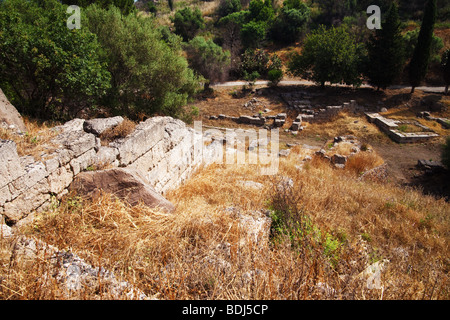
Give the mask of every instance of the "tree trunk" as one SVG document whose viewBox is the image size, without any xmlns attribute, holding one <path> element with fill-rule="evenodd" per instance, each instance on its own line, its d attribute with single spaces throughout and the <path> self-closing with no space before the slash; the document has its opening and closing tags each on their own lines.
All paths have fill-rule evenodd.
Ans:
<svg viewBox="0 0 450 320">
<path fill-rule="evenodd" d="M 412 86 L 411 93 L 411 94 L 414 93 L 415 89 L 415 86 Z"/>
<path fill-rule="evenodd" d="M 448 95 L 449 85 L 448 83 L 445 88 L 445 95 Z"/>
</svg>

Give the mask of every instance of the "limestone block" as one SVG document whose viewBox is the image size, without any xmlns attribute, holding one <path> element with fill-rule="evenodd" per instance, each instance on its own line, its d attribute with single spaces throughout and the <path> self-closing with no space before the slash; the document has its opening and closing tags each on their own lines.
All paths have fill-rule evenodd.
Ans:
<svg viewBox="0 0 450 320">
<path fill-rule="evenodd" d="M 112 128 L 118 125 L 123 122 L 124 118 L 120 116 L 116 116 L 116 117 L 105 118 L 101 118 L 86 120 L 83 124 L 83 128 L 85 132 L 92 133 L 98 136 L 103 132 L 108 129 Z"/>
<path fill-rule="evenodd" d="M 74 159 L 70 161 L 70 166 L 72 169 L 74 175 L 76 175 L 90 166 L 96 163 L 96 155 L 97 155 L 94 149 L 90 149 L 90 150 L 86 152 L 77 158 Z"/>
<path fill-rule="evenodd" d="M 6 185 L 19 177 L 25 173 L 24 169 L 20 165 L 19 156 L 18 156 L 15 142 L 7 140 L 0 139 L 0 189 Z"/>
<path fill-rule="evenodd" d="M 150 184 L 154 186 L 163 179 L 163 177 L 167 175 L 168 173 L 168 167 L 167 160 L 163 159 L 152 169 L 147 173 L 146 177 L 150 183 Z"/>
<path fill-rule="evenodd" d="M 41 162 L 35 162 L 25 167 L 25 174 L 20 177 L 14 181 L 9 185 L 11 194 L 13 198 L 17 197 L 20 194 L 32 187 L 36 184 L 43 179 L 48 176 L 48 174 L 44 164 Z"/>
<path fill-rule="evenodd" d="M 125 138 L 114 142 L 110 143 L 110 147 L 116 147 L 119 151 L 119 160 L 121 166 L 126 166 L 133 162 L 148 151 L 160 141 L 164 136 L 165 131 L 164 129 L 169 117 L 153 117 L 155 118 L 150 118 L 136 126 L 135 131 Z"/>
<path fill-rule="evenodd" d="M 29 189 L 10 202 L 7 202 L 4 206 L 4 214 L 10 221 L 16 222 L 21 219 L 25 216 L 30 212 L 36 209 L 42 205 L 46 201 L 50 198 L 49 191 L 49 187 L 47 179 L 43 179 L 31 188 Z"/>
<path fill-rule="evenodd" d="M 64 166 L 66 167 L 61 167 L 51 174 L 50 174 L 48 178 L 49 190 L 51 193 L 58 194 L 62 192 L 63 190 L 69 186 L 73 179 L 73 173 L 71 170 L 69 165 Z"/>
<path fill-rule="evenodd" d="M 154 158 L 153 149 L 155 149 L 156 148 L 152 148 L 152 149 L 137 159 L 127 167 L 135 169 L 140 171 L 144 173 L 147 172 L 153 168 L 154 164 Z"/>
<path fill-rule="evenodd" d="M 89 133 L 79 132 L 75 132 L 77 133 L 73 133 L 63 142 L 66 147 L 66 148 L 74 152 L 75 157 L 79 156 L 89 150 L 94 148 L 96 145 L 96 139 L 95 135 Z"/>
<path fill-rule="evenodd" d="M 68 163 L 74 158 L 74 154 L 72 151 L 65 149 L 59 149 L 55 152 L 57 155 L 57 157 L 59 161 L 59 165 L 62 166 L 66 165 Z"/>
<path fill-rule="evenodd" d="M 57 170 L 60 166 L 60 162 L 58 157 L 56 153 L 55 156 L 52 158 L 48 159 L 44 161 L 45 167 L 47 171 L 49 174 L 52 173 Z"/>
<path fill-rule="evenodd" d="M 5 203 L 6 202 L 11 200 L 12 198 L 12 196 L 9 189 L 9 185 L 8 187 L 7 185 L 1 188 L 0 189 L 0 206 L 3 206 Z"/>
<path fill-rule="evenodd" d="M 334 154 L 331 159 L 332 163 L 335 164 L 341 165 L 345 165 L 347 161 L 347 157 L 342 155 L 336 154 Z"/>
<path fill-rule="evenodd" d="M 97 152 L 96 158 L 97 156 L 96 163 L 99 164 L 109 164 L 113 163 L 116 159 L 117 155 L 117 149 L 105 146 L 100 146 Z"/>
<path fill-rule="evenodd" d="M 27 130 L 22 117 L 15 107 L 11 104 L 1 89 L 0 90 L 0 121 L 4 121 L 9 125 L 23 132 L 26 132 Z"/>
<path fill-rule="evenodd" d="M 165 126 L 166 138 L 169 139 L 172 146 L 176 145 L 186 136 L 187 132 L 186 126 L 185 125 L 181 120 L 175 119 L 170 119 Z"/>
<path fill-rule="evenodd" d="M 71 120 L 60 126 L 53 128 L 53 130 L 57 130 L 63 133 L 68 133 L 72 132 L 83 131 L 83 125 L 85 121 L 84 119 L 74 118 L 76 119 Z"/>
</svg>

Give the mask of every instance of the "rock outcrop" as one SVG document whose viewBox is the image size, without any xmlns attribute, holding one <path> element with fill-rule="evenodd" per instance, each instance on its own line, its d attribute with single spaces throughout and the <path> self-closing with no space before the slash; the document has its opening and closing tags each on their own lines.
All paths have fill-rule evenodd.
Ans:
<svg viewBox="0 0 450 320">
<path fill-rule="evenodd" d="M 81 172 L 74 180 L 69 187 L 69 191 L 75 191 L 80 195 L 91 197 L 98 195 L 102 191 L 112 194 L 132 205 L 136 205 L 141 202 L 150 207 L 164 210 L 172 213 L 175 209 L 174 205 L 153 189 L 139 171 L 127 168 L 113 168 L 105 170 Z"/>
<path fill-rule="evenodd" d="M 5 122 L 9 126 L 14 126 L 14 129 L 17 129 L 21 131 L 26 132 L 27 130 L 22 118 L 22 117 L 15 107 L 11 104 L 0 88 L 0 123 Z"/>
</svg>

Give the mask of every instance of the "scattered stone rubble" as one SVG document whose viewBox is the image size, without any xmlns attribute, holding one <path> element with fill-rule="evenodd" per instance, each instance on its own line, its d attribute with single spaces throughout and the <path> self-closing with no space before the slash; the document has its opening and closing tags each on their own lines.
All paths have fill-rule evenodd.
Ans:
<svg viewBox="0 0 450 320">
<path fill-rule="evenodd" d="M 288 105 L 288 109 L 294 110 L 299 112 L 292 124 L 287 131 L 291 131 L 294 135 L 303 130 L 302 122 L 304 121 L 309 123 L 322 122 L 328 121 L 337 115 L 342 111 L 356 111 L 358 107 L 355 100 L 352 100 L 341 105 L 333 106 L 327 106 L 324 108 L 314 108 L 311 104 L 309 100 L 289 100 L 296 96 L 291 93 L 287 93 L 281 95 Z M 264 111 L 258 114 L 248 115 L 241 115 L 238 117 L 234 117 L 221 114 L 217 116 L 213 115 L 208 118 L 211 120 L 230 120 L 240 124 L 246 124 L 258 126 L 262 126 L 283 127 L 286 123 L 287 117 L 287 113 L 280 113 L 276 115 L 267 115 L 265 114 L 271 110 L 265 108 Z M 254 100 L 259 101 L 254 98 L 243 106 L 246 108 L 252 108 L 254 111 Z"/>
<path fill-rule="evenodd" d="M 421 111 L 417 116 L 417 117 L 426 119 L 431 121 L 435 121 L 441 124 L 444 128 L 449 129 L 450 129 L 450 119 L 439 117 L 433 117 L 429 111 Z"/>
<path fill-rule="evenodd" d="M 45 264 L 45 269 L 40 277 L 35 281 L 40 281 L 46 285 L 51 286 L 55 284 L 63 297 L 67 299 L 76 298 L 85 290 L 97 292 L 101 290 L 107 293 L 109 299 L 126 299 L 137 300 L 152 299 L 151 297 L 147 297 L 144 293 L 127 282 L 119 279 L 111 272 L 101 267 L 95 267 L 87 263 L 77 255 L 70 251 L 61 250 L 42 241 L 23 236 L 19 236 L 12 242 L 11 249 L 11 263 L 22 266 L 39 263 Z"/>
</svg>

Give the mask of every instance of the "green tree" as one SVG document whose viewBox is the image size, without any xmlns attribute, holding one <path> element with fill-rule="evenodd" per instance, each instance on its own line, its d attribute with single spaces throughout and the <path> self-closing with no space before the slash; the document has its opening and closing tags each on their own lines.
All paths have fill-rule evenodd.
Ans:
<svg viewBox="0 0 450 320">
<path fill-rule="evenodd" d="M 81 7 L 86 7 L 90 5 L 95 3 L 96 5 L 101 7 L 103 8 L 107 8 L 111 5 L 115 6 L 120 9 L 121 13 L 125 15 L 127 15 L 131 13 L 136 12 L 136 8 L 134 4 L 134 0 L 61 0 L 62 3 L 69 5 L 77 5 Z"/>
<path fill-rule="evenodd" d="M 404 45 L 405 47 L 405 51 L 412 54 L 408 58 L 412 58 L 412 55 L 418 42 L 418 38 L 420 29 L 419 28 L 406 32 L 403 36 Z M 439 63 L 441 58 L 439 54 L 440 51 L 444 46 L 443 40 L 439 37 L 434 34 L 432 36 L 430 52 L 430 63 Z"/>
<path fill-rule="evenodd" d="M 204 20 L 201 12 L 197 6 L 193 11 L 189 6 L 185 8 L 177 11 L 172 19 L 175 29 L 175 33 L 181 36 L 184 41 L 188 41 L 194 38 L 200 29 L 203 29 L 205 26 Z"/>
<path fill-rule="evenodd" d="M 185 47 L 189 64 L 192 68 L 206 79 L 204 87 L 206 91 L 209 87 L 210 83 L 214 83 L 220 81 L 224 81 L 227 75 L 228 68 L 230 64 L 230 51 L 225 51 L 211 40 L 207 40 L 203 37 L 197 36 L 188 43 Z"/>
<path fill-rule="evenodd" d="M 446 85 L 445 90 L 445 95 L 448 95 L 448 91 L 450 83 L 450 49 L 447 49 L 443 54 L 441 61 L 443 74 L 443 77 Z"/>
<path fill-rule="evenodd" d="M 288 44 L 294 42 L 298 39 L 305 27 L 310 17 L 310 8 L 306 4 L 299 0 L 286 0 L 275 19 L 270 31 L 271 37 L 275 42 L 285 43 Z"/>
<path fill-rule="evenodd" d="M 425 7 L 425 10 L 418 38 L 418 41 L 413 54 L 409 67 L 409 80 L 412 87 L 411 92 L 412 94 L 416 88 L 422 81 L 426 75 L 430 59 L 431 47 L 437 12 L 436 7 L 436 0 L 428 0 Z"/>
<path fill-rule="evenodd" d="M 250 21 L 242 26 L 240 34 L 241 40 L 245 47 L 250 48 L 255 48 L 259 47 L 262 43 L 266 36 L 267 24 L 263 21 Z"/>
<path fill-rule="evenodd" d="M 21 112 L 40 118 L 64 118 L 76 116 L 80 110 L 94 106 L 109 87 L 110 75 L 101 61 L 99 55 L 100 47 L 95 36 L 86 28 L 69 30 L 66 23 L 68 17 L 65 6 L 55 0 L 5 0 L 0 3 L 0 85 L 7 95 Z"/>
<path fill-rule="evenodd" d="M 224 17 L 233 13 L 241 11 L 242 9 L 241 1 L 239 0 L 221 0 L 217 10 L 217 12 L 220 17 Z"/>
<path fill-rule="evenodd" d="M 274 19 L 275 15 L 272 5 L 272 4 L 271 0 L 252 0 L 249 5 L 249 15 L 248 17 L 250 21 L 256 21 L 269 23 Z"/>
<path fill-rule="evenodd" d="M 398 77 L 404 67 L 405 59 L 403 40 L 401 33 L 401 23 L 399 18 L 397 5 L 393 3 L 386 14 L 386 18 L 382 23 L 382 28 L 375 31 L 375 34 L 371 36 L 367 45 L 368 53 L 368 63 L 366 73 L 369 79 L 369 83 L 374 86 L 379 90 L 380 88 L 384 89 L 393 84 L 394 80 Z"/>
<path fill-rule="evenodd" d="M 187 60 L 181 56 L 181 48 L 177 45 L 177 41 L 163 40 L 160 32 L 151 19 L 134 15 L 122 16 L 119 9 L 113 7 L 107 10 L 94 5 L 85 10 L 88 20 L 88 28 L 97 36 L 102 48 L 101 53 L 104 61 L 108 63 L 108 69 L 111 75 L 111 87 L 105 99 L 104 104 L 118 113 L 133 117 L 141 112 L 147 114 L 164 114 L 176 117 L 180 115 L 181 107 L 187 103 L 187 99 L 195 92 L 198 82 L 192 70 L 188 68 Z"/>
<path fill-rule="evenodd" d="M 362 83 L 361 74 L 361 65 L 363 53 L 362 46 L 355 41 L 345 27 L 332 27 L 328 30 L 322 25 L 319 29 L 312 32 L 306 38 L 301 54 L 295 54 L 289 63 L 289 71 L 294 74 L 314 81 L 318 83 L 323 87 L 327 81 L 331 83 L 344 83 L 350 85 L 358 86 Z"/>
</svg>

